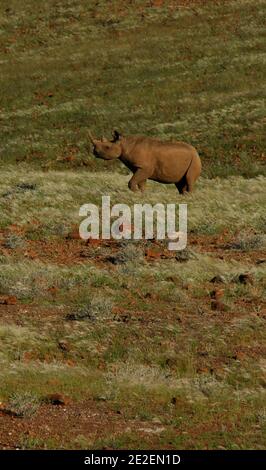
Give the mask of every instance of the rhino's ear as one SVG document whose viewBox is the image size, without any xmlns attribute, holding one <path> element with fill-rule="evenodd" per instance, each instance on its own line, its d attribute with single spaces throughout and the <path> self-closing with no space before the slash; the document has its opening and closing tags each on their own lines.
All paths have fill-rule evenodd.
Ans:
<svg viewBox="0 0 266 470">
<path fill-rule="evenodd" d="M 116 142 L 122 137 L 120 133 L 116 130 L 114 130 L 113 133 L 113 142 Z"/>
</svg>

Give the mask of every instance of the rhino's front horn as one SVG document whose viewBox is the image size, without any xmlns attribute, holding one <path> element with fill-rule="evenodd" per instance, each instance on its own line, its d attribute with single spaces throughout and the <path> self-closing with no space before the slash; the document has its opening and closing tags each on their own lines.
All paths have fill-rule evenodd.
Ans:
<svg viewBox="0 0 266 470">
<path fill-rule="evenodd" d="M 104 137 L 102 137 L 101 141 L 102 139 L 102 142 L 108 142 L 108 140 Z"/>
</svg>

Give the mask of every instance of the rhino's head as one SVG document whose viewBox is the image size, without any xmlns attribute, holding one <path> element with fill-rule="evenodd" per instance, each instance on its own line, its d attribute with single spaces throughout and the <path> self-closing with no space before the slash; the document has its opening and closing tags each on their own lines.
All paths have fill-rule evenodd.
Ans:
<svg viewBox="0 0 266 470">
<path fill-rule="evenodd" d="M 120 139 L 120 136 L 117 131 L 114 131 L 113 138 L 114 139 L 110 141 L 104 138 L 100 140 L 98 140 L 93 138 L 89 132 L 89 135 L 90 139 L 93 145 L 93 153 L 96 158 L 100 158 L 106 160 L 111 160 L 119 158 L 121 155 L 122 151 Z"/>
</svg>

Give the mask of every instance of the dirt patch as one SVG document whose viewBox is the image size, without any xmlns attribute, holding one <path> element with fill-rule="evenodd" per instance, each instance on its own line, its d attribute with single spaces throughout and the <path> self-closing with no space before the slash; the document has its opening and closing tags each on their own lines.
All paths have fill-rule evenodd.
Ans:
<svg viewBox="0 0 266 470">
<path fill-rule="evenodd" d="M 104 402 L 96 402 L 92 400 L 88 400 L 80 403 L 71 403 L 67 405 L 62 405 L 42 404 L 34 417 L 26 419 L 7 415 L 0 410 L 0 449 L 19 449 L 27 447 L 27 442 L 36 442 L 39 448 L 45 448 L 45 442 L 51 440 L 56 444 L 60 443 L 60 448 L 71 445 L 74 448 L 80 448 L 79 440 L 82 435 L 82 441 L 86 441 L 88 445 L 98 439 L 102 439 L 121 435 L 125 432 L 137 431 L 140 437 L 146 434 L 146 428 L 156 431 L 159 425 L 151 422 L 147 423 L 140 420 L 133 420 L 125 419 L 121 411 L 111 411 Z M 143 431 L 139 431 L 140 427 Z"/>
<path fill-rule="evenodd" d="M 61 307 L 42 307 L 38 305 L 34 305 L 24 304 L 18 302 L 16 305 L 0 305 L 0 322 L 6 324 L 15 324 L 20 326 L 24 324 L 28 319 L 33 320 L 39 322 L 50 322 L 57 321 L 61 318 L 64 319 L 67 308 L 62 309 Z"/>
<path fill-rule="evenodd" d="M 221 235 L 200 235 L 188 234 L 188 242 L 191 247 L 196 248 L 197 251 L 201 253 L 208 253 L 222 260 L 233 260 L 249 264 L 262 264 L 265 260 L 265 250 L 258 249 L 254 250 L 247 251 L 243 250 L 237 250 L 226 248 L 229 244 L 231 237 L 225 233 Z"/>
<path fill-rule="evenodd" d="M 125 241 L 107 240 L 91 240 L 85 241 L 74 235 L 70 238 L 43 240 L 25 240 L 22 247 L 18 246 L 11 248 L 4 245 L 4 236 L 0 241 L 0 251 L 4 256 L 11 257 L 15 257 L 19 256 L 31 260 L 36 260 L 46 263 L 50 263 L 60 265 L 69 265 L 83 263 L 90 261 L 94 263 L 104 263 L 108 265 L 113 265 L 120 264 L 113 255 L 117 255 L 121 248 L 125 246 Z M 166 259 L 176 259 L 181 262 L 192 258 L 194 248 L 198 253 L 209 254 L 223 260 L 233 260 L 249 264 L 261 264 L 265 262 L 265 251 L 260 249 L 248 251 L 242 250 L 234 250 L 226 247 L 228 243 L 228 236 L 214 235 L 200 235 L 188 234 L 188 248 L 184 255 L 184 251 L 179 253 L 168 250 L 165 243 L 155 240 L 142 240 L 135 245 L 143 251 L 146 260 L 150 262 Z"/>
</svg>

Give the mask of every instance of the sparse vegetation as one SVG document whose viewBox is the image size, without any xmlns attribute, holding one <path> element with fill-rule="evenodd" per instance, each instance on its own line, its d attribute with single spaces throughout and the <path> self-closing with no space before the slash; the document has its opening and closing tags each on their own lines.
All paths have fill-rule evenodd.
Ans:
<svg viewBox="0 0 266 470">
<path fill-rule="evenodd" d="M 36 412 L 40 404 L 38 398 L 31 393 L 29 392 L 25 392 L 23 393 L 15 393 L 11 396 L 9 401 L 10 411 L 12 413 L 16 416 L 24 418 L 28 418 L 34 415 Z"/>
<path fill-rule="evenodd" d="M 265 334 L 265 231 L 266 181 L 264 159 L 265 135 L 263 131 L 264 1 L 173 2 L 119 1 L 24 1 L 1 2 L 0 77 L 1 169 L 0 200 L 0 447 L 27 449 L 169 448 L 196 449 L 265 449 L 265 380 L 266 363 Z M 139 133 L 189 141 L 199 149 L 205 170 L 193 193 L 182 198 L 174 187 L 148 182 L 146 195 L 132 193 L 126 189 L 128 177 L 124 168 L 95 160 L 90 154 L 87 135 L 88 127 L 96 134 L 109 133 L 114 126 L 127 133 Z M 82 241 L 78 234 L 80 205 L 91 202 L 100 206 L 103 193 L 111 196 L 111 203 L 188 203 L 188 250 L 176 254 L 168 252 L 165 240 Z M 48 399 L 55 394 L 59 400 Z"/>
<path fill-rule="evenodd" d="M 89 158 L 87 131 L 89 126 L 96 134 L 110 134 L 110 126 L 119 128 L 126 133 L 141 133 L 159 136 L 164 139 L 181 139 L 189 141 L 198 148 L 204 163 L 204 174 L 210 177 L 242 174 L 249 179 L 265 172 L 265 135 L 263 131 L 264 105 L 264 32 L 265 2 L 249 0 L 240 1 L 192 2 L 194 6 L 167 0 L 158 5 L 146 1 L 130 2 L 120 0 L 84 3 L 65 0 L 55 3 L 51 0 L 44 2 L 29 0 L 22 5 L 19 0 L 12 0 L 12 6 L 5 0 L 1 4 L 0 15 L 2 30 L 0 41 L 1 67 L 0 97 L 1 101 L 1 165 L 11 161 L 21 165 L 28 163 L 36 167 L 64 169 L 68 167 L 95 170 L 103 169 L 103 164 Z"/>
</svg>

